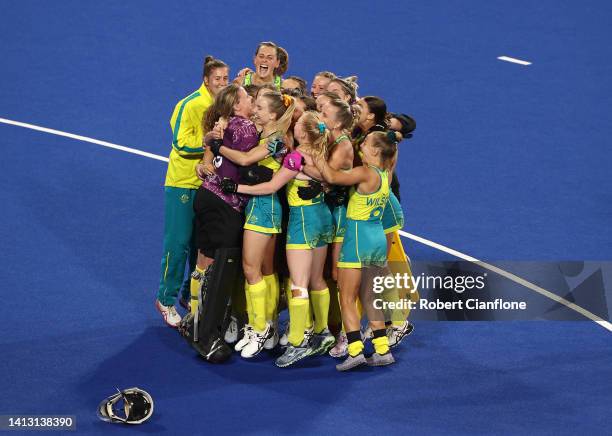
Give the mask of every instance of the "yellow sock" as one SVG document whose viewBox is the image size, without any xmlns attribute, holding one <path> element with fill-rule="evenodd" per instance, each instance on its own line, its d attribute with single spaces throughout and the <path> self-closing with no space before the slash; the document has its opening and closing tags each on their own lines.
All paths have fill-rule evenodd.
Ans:
<svg viewBox="0 0 612 436">
<path fill-rule="evenodd" d="M 292 298 L 291 285 L 291 281 L 289 277 L 288 277 L 284 279 L 283 287 L 285 294 L 287 306 L 287 309 L 289 306 L 289 302 L 290 302 Z"/>
<path fill-rule="evenodd" d="M 192 277 L 190 281 L 191 306 L 190 312 L 193 316 L 197 312 L 199 303 L 198 300 L 199 296 L 198 296 L 200 288 L 200 280 L 195 279 Z M 204 270 L 196 265 L 195 271 L 201 275 L 204 275 Z"/>
<path fill-rule="evenodd" d="M 266 283 L 263 279 L 259 282 L 248 286 L 248 290 L 251 300 L 253 323 L 251 324 L 256 331 L 261 332 L 266 329 L 265 307 L 266 309 L 266 292 L 267 288 Z"/>
<path fill-rule="evenodd" d="M 277 311 L 280 289 L 279 284 L 278 274 L 271 274 L 263 277 L 265 281 L 267 286 L 266 299 L 266 320 L 271 321 L 275 320 L 278 316 Z"/>
<path fill-rule="evenodd" d="M 357 340 L 348 344 L 348 352 L 350 356 L 354 357 L 363 352 L 364 346 L 363 342 L 361 340 Z"/>
<path fill-rule="evenodd" d="M 342 322 L 338 290 L 336 282 L 330 279 L 327 282 L 330 295 L 330 299 L 328 319 L 328 325 L 335 330 L 339 325 L 341 329 Z"/>
<path fill-rule="evenodd" d="M 288 340 L 293 346 L 298 346 L 303 342 L 304 336 L 304 332 L 307 327 L 308 310 L 310 306 L 309 298 L 292 298 L 289 302 L 290 328 Z"/>
<path fill-rule="evenodd" d="M 328 288 L 310 292 L 310 297 L 314 314 L 314 333 L 320 333 L 328 327 L 328 318 L 330 303 L 330 293 Z"/>
<path fill-rule="evenodd" d="M 253 318 L 253 311 L 251 297 L 249 290 L 249 286 L 247 281 L 245 279 L 244 286 L 244 290 L 246 303 L 246 307 L 248 319 L 248 324 L 252 326 L 254 321 Z"/>
<path fill-rule="evenodd" d="M 389 309 L 385 308 L 383 311 L 385 316 L 385 321 L 391 321 L 394 326 L 402 326 L 406 318 L 405 313 L 402 309 Z M 382 296 L 383 301 L 387 303 L 391 302 L 398 303 L 400 300 L 399 292 L 397 288 L 392 288 L 383 291 Z"/>
<path fill-rule="evenodd" d="M 309 330 L 313 329 L 313 313 L 312 306 L 310 303 L 310 299 L 308 299 L 309 303 L 307 306 L 306 311 L 306 322 L 305 326 L 307 330 Z"/>
<path fill-rule="evenodd" d="M 389 350 L 389 344 L 388 339 L 386 335 L 383 336 L 375 338 L 372 339 L 372 343 L 374 347 L 376 353 L 380 355 L 386 354 Z M 349 346 L 350 348 L 350 343 Z"/>
</svg>

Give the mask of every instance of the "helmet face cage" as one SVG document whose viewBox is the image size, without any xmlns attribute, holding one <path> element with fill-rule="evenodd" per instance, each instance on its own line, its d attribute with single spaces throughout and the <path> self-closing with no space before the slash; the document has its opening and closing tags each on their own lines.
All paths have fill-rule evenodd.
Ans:
<svg viewBox="0 0 612 436">
<path fill-rule="evenodd" d="M 118 392 L 102 401 L 98 407 L 97 414 L 100 419 L 107 422 L 130 424 L 139 424 L 149 419 L 152 415 L 154 407 L 152 397 L 145 391 L 139 388 L 135 387 L 126 389 L 122 391 L 117 389 Z M 121 414 L 122 410 L 123 416 Z"/>
</svg>

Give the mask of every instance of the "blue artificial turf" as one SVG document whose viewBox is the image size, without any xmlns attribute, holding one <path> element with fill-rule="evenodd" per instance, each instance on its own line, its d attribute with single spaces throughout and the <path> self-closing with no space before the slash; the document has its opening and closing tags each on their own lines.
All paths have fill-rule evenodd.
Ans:
<svg viewBox="0 0 612 436">
<path fill-rule="evenodd" d="M 0 116 L 97 138 L 167 156 L 170 149 L 169 119 L 174 103 L 200 85 L 202 56 L 210 53 L 230 63 L 233 73 L 250 64 L 257 41 L 274 39 L 290 53 L 290 72 L 309 80 L 321 69 L 359 77 L 359 94 L 383 96 L 392 111 L 410 113 L 418 122 L 413 140 L 402 142 L 398 167 L 407 230 L 479 258 L 517 260 L 612 259 L 612 200 L 609 108 L 612 103 L 611 3 L 598 0 L 585 4 L 567 1 L 425 2 L 377 3 L 358 1 L 292 3 L 236 1 L 232 3 L 113 1 L 99 3 L 70 1 L 48 3 L 28 0 L 4 6 L 0 22 Z M 119 387 L 139 386 L 151 392 L 157 404 L 153 420 L 131 432 L 199 433 L 472 434 L 548 434 L 603 433 L 611 427 L 612 351 L 610 333 L 591 322 L 420 323 L 397 354 L 397 366 L 337 375 L 331 359 L 318 358 L 290 371 L 275 368 L 269 355 L 248 363 L 234 357 L 228 365 L 212 366 L 202 362 L 172 330 L 164 327 L 153 306 L 158 280 L 162 239 L 164 163 L 90 144 L 1 124 L 0 182 L 3 314 L 0 318 L 2 337 L 0 413 L 75 414 L 79 432 L 100 433 L 128 430 L 97 421 L 94 411 L 99 401 Z M 405 240 L 406 251 L 416 260 L 451 258 L 448 254 Z M 496 60 L 502 54 L 534 62 L 528 68 Z"/>
</svg>

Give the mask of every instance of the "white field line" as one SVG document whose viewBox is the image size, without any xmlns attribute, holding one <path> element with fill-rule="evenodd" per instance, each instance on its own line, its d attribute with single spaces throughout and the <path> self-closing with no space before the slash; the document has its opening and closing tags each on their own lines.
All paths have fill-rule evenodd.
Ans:
<svg viewBox="0 0 612 436">
<path fill-rule="evenodd" d="M 581 307 L 563 298 L 524 279 L 504 270 L 463 253 L 413 234 L 400 230 L 400 235 L 420 243 L 452 255 L 456 257 L 476 264 L 530 289 L 577 312 L 611 332 L 612 332 L 612 324 Z M 168 158 L 128 147 L 88 137 L 65 132 L 21 122 L 0 118 L 0 123 L 21 127 L 91 143 L 150 158 L 162 161 L 167 162 Z"/>
<path fill-rule="evenodd" d="M 168 158 L 128 147 L 88 137 L 65 132 L 53 129 L 43 127 L 21 122 L 0 118 L 0 122 L 6 124 L 17 126 L 33 130 L 82 141 L 87 142 L 122 151 L 162 161 L 168 162 Z"/>
<path fill-rule="evenodd" d="M 526 66 L 533 64 L 530 62 L 526 61 L 510 57 L 506 56 L 500 56 L 496 59 L 503 61 L 514 63 Z"/>
<path fill-rule="evenodd" d="M 528 281 L 509 272 L 460 252 L 404 231 L 400 230 L 399 233 L 400 235 L 436 249 L 450 254 L 461 259 L 474 263 L 488 270 L 496 273 L 512 281 L 528 288 L 579 313 L 585 317 L 593 321 L 612 332 L 612 324 L 587 310 L 561 297 Z"/>
</svg>

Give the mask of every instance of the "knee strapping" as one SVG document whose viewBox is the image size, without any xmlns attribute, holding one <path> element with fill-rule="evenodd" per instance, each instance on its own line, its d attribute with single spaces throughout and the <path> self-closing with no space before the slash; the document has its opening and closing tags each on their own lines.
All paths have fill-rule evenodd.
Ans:
<svg viewBox="0 0 612 436">
<path fill-rule="evenodd" d="M 298 286 L 292 284 L 291 288 L 292 298 L 296 298 L 307 299 L 309 298 L 309 296 L 307 288 L 302 287 Z"/>
</svg>

